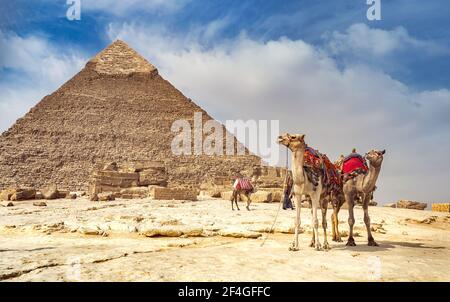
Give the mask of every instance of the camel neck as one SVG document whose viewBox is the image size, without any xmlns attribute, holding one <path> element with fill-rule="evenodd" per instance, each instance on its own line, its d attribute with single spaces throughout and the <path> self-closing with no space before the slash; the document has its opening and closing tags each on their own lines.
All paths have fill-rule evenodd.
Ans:
<svg viewBox="0 0 450 302">
<path fill-rule="evenodd" d="M 369 163 L 369 170 L 367 175 L 364 181 L 363 185 L 364 191 L 368 192 L 369 191 L 373 191 L 375 187 L 375 185 L 381 169 L 381 165 L 377 166 L 373 166 L 373 165 Z"/>
<path fill-rule="evenodd" d="M 303 170 L 304 160 L 305 147 L 304 147 L 291 152 L 292 153 L 292 157 L 291 155 L 292 161 L 292 171 L 293 175 L 294 183 L 298 182 L 299 180 L 303 180 L 304 178 Z"/>
</svg>

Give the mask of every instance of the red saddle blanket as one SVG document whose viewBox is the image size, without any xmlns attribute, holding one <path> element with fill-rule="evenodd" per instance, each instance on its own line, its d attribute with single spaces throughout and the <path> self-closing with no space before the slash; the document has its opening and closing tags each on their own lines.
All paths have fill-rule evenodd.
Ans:
<svg viewBox="0 0 450 302">
<path fill-rule="evenodd" d="M 367 171 L 369 169 L 368 168 L 364 159 L 360 156 L 353 156 L 344 161 L 342 168 L 343 175 L 344 174 L 348 174 L 353 172 L 357 170 Z"/>
<path fill-rule="evenodd" d="M 235 189 L 240 190 L 253 190 L 253 186 L 250 181 L 249 179 L 245 178 L 240 178 L 236 179 L 234 186 Z"/>
</svg>

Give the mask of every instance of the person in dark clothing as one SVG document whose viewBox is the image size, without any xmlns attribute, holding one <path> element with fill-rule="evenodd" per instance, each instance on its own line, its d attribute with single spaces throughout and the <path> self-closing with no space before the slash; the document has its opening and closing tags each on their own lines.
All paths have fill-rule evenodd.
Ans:
<svg viewBox="0 0 450 302">
<path fill-rule="evenodd" d="M 294 210 L 294 207 L 291 198 L 292 198 L 292 194 L 291 193 L 293 185 L 293 181 L 292 177 L 288 171 L 288 173 L 284 190 L 283 209 L 284 210 L 291 208 L 290 209 Z"/>
</svg>

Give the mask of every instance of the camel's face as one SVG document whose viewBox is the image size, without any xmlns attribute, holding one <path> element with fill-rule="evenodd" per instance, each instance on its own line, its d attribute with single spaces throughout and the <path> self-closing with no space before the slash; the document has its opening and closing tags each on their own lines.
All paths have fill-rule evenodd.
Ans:
<svg viewBox="0 0 450 302">
<path fill-rule="evenodd" d="M 278 138 L 278 143 L 283 145 L 287 147 L 293 151 L 306 147 L 304 140 L 305 135 L 297 134 L 293 134 L 285 133 L 287 134 L 280 135 Z"/>
<path fill-rule="evenodd" d="M 370 150 L 366 155 L 367 160 L 374 166 L 379 166 L 382 164 L 383 158 L 384 155 L 386 151 L 385 150 L 379 151 L 381 150 Z"/>
</svg>

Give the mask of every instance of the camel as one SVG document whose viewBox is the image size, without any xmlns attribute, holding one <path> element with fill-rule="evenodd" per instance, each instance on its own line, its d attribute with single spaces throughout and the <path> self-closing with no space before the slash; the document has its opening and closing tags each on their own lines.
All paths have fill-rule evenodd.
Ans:
<svg viewBox="0 0 450 302">
<path fill-rule="evenodd" d="M 321 250 L 318 233 L 318 223 L 317 212 L 319 207 L 322 209 L 322 224 L 324 232 L 324 239 L 323 248 L 328 249 L 330 248 L 328 243 L 326 230 L 327 226 L 326 216 L 327 204 L 327 199 L 323 198 L 326 193 L 323 184 L 323 176 L 319 176 L 317 186 L 308 179 L 304 166 L 304 154 L 307 146 L 304 140 L 305 135 L 296 134 L 292 135 L 287 133 L 278 137 L 278 143 L 283 145 L 292 151 L 292 169 L 294 198 L 296 205 L 295 233 L 293 243 L 289 249 L 292 251 L 299 251 L 299 244 L 298 239 L 301 220 L 300 213 L 302 201 L 306 201 L 309 197 L 312 207 L 312 216 L 313 238 L 310 245 L 318 250 Z"/>
<path fill-rule="evenodd" d="M 357 198 L 361 198 L 364 212 L 364 223 L 365 223 L 368 235 L 368 246 L 378 246 L 371 233 L 370 224 L 370 219 L 368 211 L 368 207 L 372 196 L 372 194 L 376 187 L 376 182 L 380 172 L 384 154 L 385 154 L 385 150 L 380 151 L 378 150 L 370 150 L 365 156 L 369 163 L 369 168 L 368 173 L 359 175 L 345 182 L 343 186 L 343 192 L 348 205 L 349 215 L 348 221 L 349 225 L 349 236 L 346 246 L 356 246 L 353 236 L 353 228 L 355 221 L 353 209 Z M 335 223 L 338 223 L 336 214 Z"/>
</svg>

